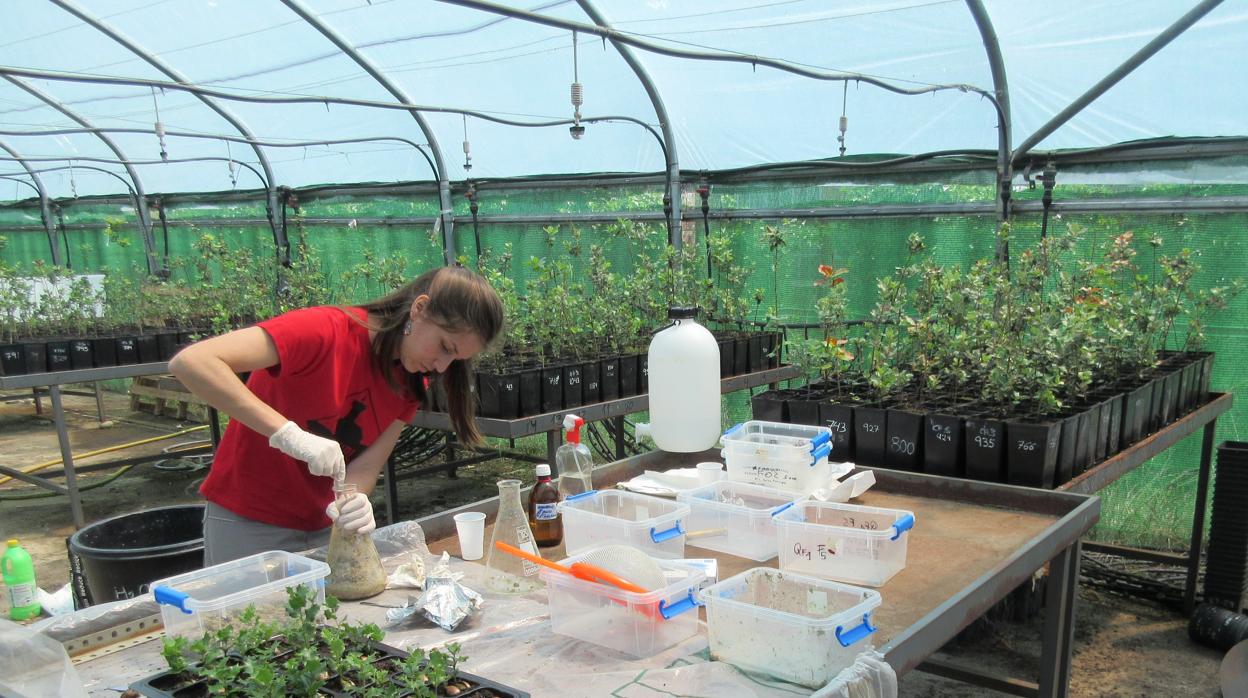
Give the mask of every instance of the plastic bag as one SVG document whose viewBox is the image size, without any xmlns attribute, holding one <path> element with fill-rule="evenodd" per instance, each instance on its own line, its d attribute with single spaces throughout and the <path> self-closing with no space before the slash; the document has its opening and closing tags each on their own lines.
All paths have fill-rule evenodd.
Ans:
<svg viewBox="0 0 1248 698">
<path fill-rule="evenodd" d="M 45 696 L 57 696 L 61 698 L 87 698 L 87 693 L 63 646 L 55 640 L 8 620 L 0 620 L 0 695 L 15 698 L 41 698 Z"/>
<path fill-rule="evenodd" d="M 812 698 L 898 698 L 898 684 L 895 672 L 879 652 L 869 649 L 858 655 L 852 665 L 842 670 L 827 686 L 812 694 Z"/>
</svg>

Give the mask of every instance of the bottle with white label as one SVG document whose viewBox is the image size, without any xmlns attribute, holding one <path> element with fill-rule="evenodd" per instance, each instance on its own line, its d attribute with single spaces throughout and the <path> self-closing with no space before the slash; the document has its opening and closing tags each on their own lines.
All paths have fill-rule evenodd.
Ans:
<svg viewBox="0 0 1248 698">
<path fill-rule="evenodd" d="M 540 557 L 520 496 L 521 481 L 513 479 L 498 481 L 499 495 L 499 510 L 492 532 L 490 545 L 486 552 L 486 588 L 492 591 L 504 593 L 527 593 L 539 590 L 543 585 L 538 575 L 538 565 L 505 552 L 495 546 L 496 542 L 501 541 Z"/>
<path fill-rule="evenodd" d="M 529 522 L 536 544 L 543 547 L 558 545 L 562 540 L 563 531 L 561 517 L 557 509 L 557 505 L 560 499 L 560 494 L 556 486 L 552 483 L 550 465 L 540 463 L 536 468 L 537 481 L 530 495 L 528 514 Z"/>
</svg>

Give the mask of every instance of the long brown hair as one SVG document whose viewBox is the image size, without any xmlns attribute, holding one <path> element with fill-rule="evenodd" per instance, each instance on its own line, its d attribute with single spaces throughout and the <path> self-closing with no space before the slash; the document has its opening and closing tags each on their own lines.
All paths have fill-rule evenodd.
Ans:
<svg viewBox="0 0 1248 698">
<path fill-rule="evenodd" d="M 405 392 L 426 406 L 425 374 L 414 374 L 396 369 L 394 362 L 414 300 L 423 294 L 429 297 L 422 315 L 447 332 L 473 332 L 487 348 L 501 332 L 504 320 L 503 304 L 493 289 L 482 276 L 465 267 L 449 266 L 428 271 L 392 293 L 357 306 L 369 312 L 371 328 L 375 333 L 372 343 L 374 366 L 397 392 Z M 448 414 L 461 443 L 469 447 L 477 447 L 484 443 L 473 418 L 475 407 L 471 384 L 473 377 L 471 361 L 457 360 L 451 362 L 443 375 L 448 401 Z"/>
</svg>

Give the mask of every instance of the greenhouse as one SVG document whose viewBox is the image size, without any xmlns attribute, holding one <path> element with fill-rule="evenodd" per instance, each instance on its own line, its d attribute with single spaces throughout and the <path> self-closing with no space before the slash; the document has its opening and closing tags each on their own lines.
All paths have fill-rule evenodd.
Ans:
<svg viewBox="0 0 1248 698">
<path fill-rule="evenodd" d="M 1248 413 L 1235 394 L 1248 384 L 1248 93 L 1248 1 L 808 0 L 31 0 L 4 5 L 0 52 L 0 510 L 4 580 L 0 696 L 107 696 L 1248 696 Z"/>
</svg>

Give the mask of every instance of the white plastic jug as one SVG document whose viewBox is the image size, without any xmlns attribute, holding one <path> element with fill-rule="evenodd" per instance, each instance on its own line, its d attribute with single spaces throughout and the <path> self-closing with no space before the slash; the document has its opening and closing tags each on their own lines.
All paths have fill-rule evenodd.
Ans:
<svg viewBox="0 0 1248 698">
<path fill-rule="evenodd" d="M 694 320 L 696 307 L 669 308 L 668 316 L 674 324 L 657 333 L 652 339 L 648 352 L 649 409 L 651 421 L 648 431 L 658 449 L 670 452 L 698 452 L 714 447 L 721 435 L 719 346 L 712 333 Z M 643 428 L 638 435 L 644 435 L 647 430 Z"/>
</svg>

